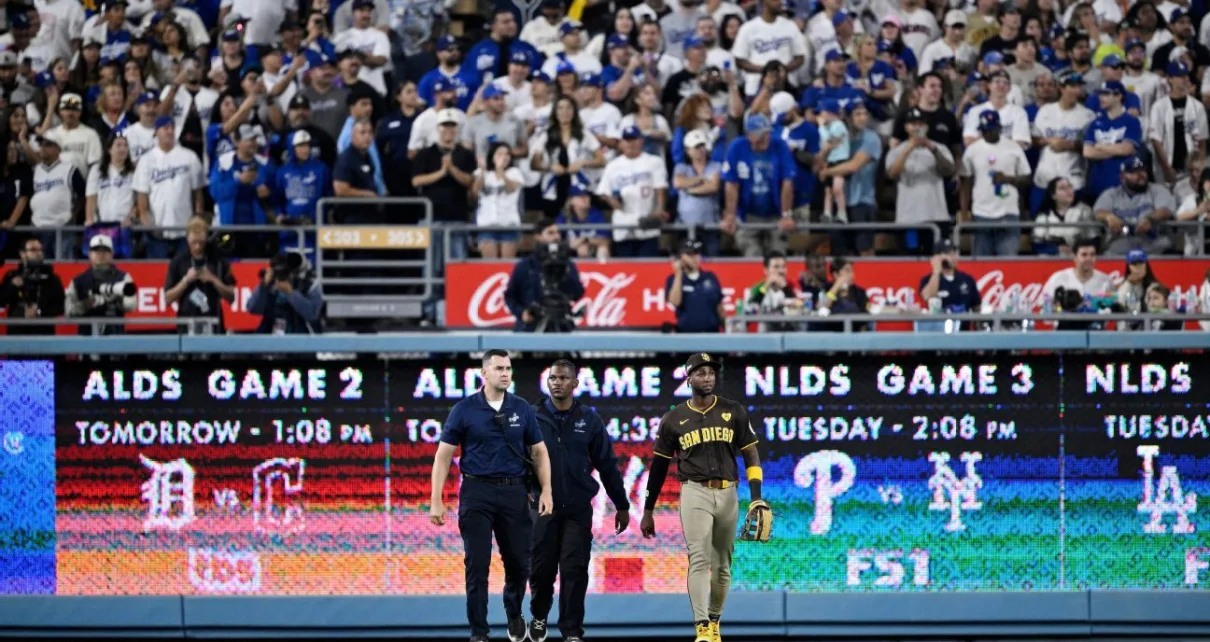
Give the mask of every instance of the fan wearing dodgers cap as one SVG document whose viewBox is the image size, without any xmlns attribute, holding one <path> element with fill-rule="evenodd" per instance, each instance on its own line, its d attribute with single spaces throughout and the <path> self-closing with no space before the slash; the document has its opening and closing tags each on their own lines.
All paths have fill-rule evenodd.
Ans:
<svg viewBox="0 0 1210 642">
<path fill-rule="evenodd" d="M 560 30 L 564 51 L 548 58 L 542 66 L 542 71 L 553 77 L 559 73 L 559 65 L 563 62 L 570 63 L 577 75 L 592 74 L 600 74 L 603 69 L 599 59 L 595 56 L 584 50 L 585 41 L 584 27 L 579 21 L 569 20 L 561 23 Z"/>
<path fill-rule="evenodd" d="M 484 106 L 482 111 L 468 118 L 460 132 L 460 139 L 463 145 L 474 152 L 477 159 L 484 159 L 491 142 L 500 142 L 509 146 L 515 159 L 527 156 L 527 138 L 525 126 L 518 117 L 508 110 L 505 100 L 505 92 L 493 84 L 489 84 L 481 92 L 479 102 Z"/>
<path fill-rule="evenodd" d="M 1172 40 L 1156 48 L 1151 60 L 1151 68 L 1158 73 L 1163 73 L 1167 70 L 1169 63 L 1185 57 L 1186 64 L 1190 66 L 1192 78 L 1200 81 L 1204 69 L 1210 65 L 1210 50 L 1197 39 L 1196 28 L 1192 21 L 1192 15 L 1188 6 L 1182 6 L 1169 2 L 1164 2 L 1165 8 L 1170 8 L 1170 13 L 1164 16 L 1168 22 L 1168 29 Z"/>
<path fill-rule="evenodd" d="M 140 224 L 148 226 L 183 228 L 192 216 L 203 216 L 203 191 L 205 179 L 201 162 L 197 154 L 177 143 L 177 134 L 172 116 L 161 116 L 155 120 L 156 146 L 143 155 L 136 167 L 133 183 Z M 146 251 L 148 258 L 171 258 L 183 244 L 184 231 L 172 230 L 147 238 Z"/>
<path fill-rule="evenodd" d="M 1034 122 L 1034 136 L 1041 144 L 1031 192 L 1031 209 L 1036 210 L 1050 182 L 1057 177 L 1065 177 L 1078 193 L 1086 185 L 1086 172 L 1085 161 L 1082 155 L 1084 130 L 1095 118 L 1095 112 L 1080 104 L 1079 98 L 1083 89 L 1083 80 L 1078 73 L 1069 73 L 1059 77 L 1060 89 L 1060 100 L 1042 106 L 1037 112 Z"/>
<path fill-rule="evenodd" d="M 1172 239 L 1163 231 L 1157 229 L 1156 224 L 1171 219 L 1177 208 L 1177 202 L 1170 190 L 1161 184 L 1148 182 L 1146 163 L 1140 158 L 1132 155 L 1121 164 L 1121 184 L 1100 194 L 1096 200 L 1093 210 L 1097 220 L 1109 225 L 1109 234 L 1106 254 L 1123 255 L 1133 249 L 1143 249 L 1152 254 L 1160 254 L 1173 247 Z"/>
<path fill-rule="evenodd" d="M 532 73 L 531 61 L 526 53 L 518 52 L 511 55 L 507 75 L 493 80 L 493 84 L 505 92 L 505 101 L 506 107 L 510 112 L 531 103 L 532 103 L 532 89 L 529 79 Z"/>
<path fill-rule="evenodd" d="M 512 53 L 520 51 L 529 54 L 536 67 L 545 57 L 530 44 L 517 38 L 517 27 L 516 7 L 498 6 L 493 11 L 489 26 L 489 36 L 470 48 L 463 63 L 463 70 L 478 75 L 481 80 L 479 84 L 483 84 L 507 74 L 507 65 Z"/>
<path fill-rule="evenodd" d="M 946 194 L 946 182 L 956 174 L 956 164 L 949 148 L 928 138 L 928 119 L 922 111 L 914 107 L 908 110 L 905 119 L 906 139 L 891 149 L 886 155 L 886 174 L 888 179 L 899 182 L 896 200 L 896 223 L 941 223 L 943 231 L 949 225 L 950 217 Z"/>
<path fill-rule="evenodd" d="M 959 9 L 950 9 L 944 16 L 942 37 L 933 41 L 926 45 L 920 55 L 919 73 L 923 74 L 935 70 L 938 62 L 945 59 L 953 60 L 952 64 L 961 73 L 972 71 L 978 53 L 966 40 L 967 13 Z"/>
<path fill-rule="evenodd" d="M 803 92 L 799 103 L 805 115 L 813 122 L 820 102 L 827 99 L 836 100 L 843 109 L 853 101 L 862 97 L 860 90 L 852 86 L 847 75 L 848 54 L 838 49 L 831 49 L 822 56 L 824 60 L 822 77 L 817 79 Z"/>
<path fill-rule="evenodd" d="M 103 150 L 99 136 L 95 130 L 82 123 L 83 102 L 80 96 L 74 93 L 65 93 L 59 98 L 58 111 L 61 124 L 46 132 L 45 136 L 56 140 L 61 148 L 64 160 L 74 165 L 83 175 L 87 173 L 89 166 L 100 161 Z"/>
<path fill-rule="evenodd" d="M 541 4 L 541 14 L 533 19 L 526 22 L 520 33 L 519 39 L 530 44 L 547 57 L 552 57 L 562 52 L 564 48 L 562 43 L 561 28 L 563 24 L 570 20 L 566 15 L 566 0 L 543 0 Z"/>
<path fill-rule="evenodd" d="M 561 227 L 569 225 L 600 225 L 594 229 L 567 229 L 564 233 L 570 247 L 579 257 L 595 257 L 599 259 L 610 258 L 611 234 L 608 228 L 609 222 L 603 213 L 592 204 L 591 191 L 578 182 L 573 182 L 568 191 L 564 210 L 557 217 L 554 222 Z"/>
<path fill-rule="evenodd" d="M 1121 56 L 1113 53 L 1106 56 L 1101 60 L 1100 67 L 1102 78 L 1102 84 L 1108 82 L 1121 82 L 1124 76 L 1126 65 Z M 1139 97 L 1123 85 L 1123 94 L 1122 103 L 1127 112 L 1142 119 L 1142 105 Z M 1098 93 L 1094 92 L 1088 95 L 1085 104 L 1087 108 L 1097 113 L 1101 112 L 1101 107 Z"/>
<path fill-rule="evenodd" d="M 136 164 L 142 156 L 156 145 L 154 124 L 158 116 L 160 104 L 159 95 L 153 91 L 144 91 L 135 100 L 134 111 L 139 118 L 135 122 L 128 124 L 123 131 L 128 143 L 132 162 Z"/>
<path fill-rule="evenodd" d="M 18 69 L 18 62 L 17 55 L 12 51 L 0 51 L 0 96 L 10 104 L 25 104 L 33 100 L 36 94 L 36 88 L 17 73 Z"/>
<path fill-rule="evenodd" d="M 1000 117 L 996 111 L 988 110 L 979 115 L 978 126 L 981 138 L 969 144 L 963 156 L 960 171 L 962 182 L 960 193 L 960 220 L 973 220 L 977 222 L 992 222 L 1011 223 L 1020 221 L 1019 189 L 1025 189 L 1031 182 L 1031 169 L 1023 150 L 1016 143 L 1002 138 Z M 973 248 L 977 256 L 1013 256 L 1018 253 L 1020 242 L 1020 229 L 1011 227 L 975 230 Z"/>
<path fill-rule="evenodd" d="M 760 0 L 760 16 L 742 24 L 731 49 L 737 66 L 745 73 L 744 87 L 745 95 L 753 96 L 758 92 L 764 64 L 774 60 L 780 61 L 791 75 L 805 63 L 807 53 L 805 36 L 793 21 L 783 17 L 783 0 Z"/>
<path fill-rule="evenodd" d="M 785 252 L 788 246 L 784 233 L 794 229 L 793 206 L 793 180 L 797 170 L 795 161 L 785 140 L 771 137 L 772 123 L 768 117 L 760 113 L 748 114 L 745 123 L 745 135 L 737 138 L 729 145 L 723 167 L 723 176 L 725 195 L 722 228 L 725 233 L 733 234 L 740 251 L 747 257 L 759 257 L 772 250 Z M 747 222 L 778 223 L 778 230 L 753 230 L 745 227 Z"/>
<path fill-rule="evenodd" d="M 219 224 L 225 225 L 262 225 L 274 220 L 275 216 L 267 206 L 272 194 L 272 166 L 257 154 L 267 141 L 264 132 L 260 125 L 244 124 L 235 129 L 236 149 L 221 155 L 212 162 L 209 180 L 209 191 L 215 202 Z M 236 240 L 243 251 L 237 252 L 236 256 L 261 256 L 265 254 L 263 247 L 255 247 L 254 237 L 247 235 L 237 235 Z"/>
<path fill-rule="evenodd" d="M 125 59 L 129 51 L 134 30 L 133 26 L 126 20 L 128 3 L 124 0 L 107 0 L 99 5 L 101 11 L 82 25 L 81 31 L 84 42 L 95 41 L 101 46 L 100 57 L 102 63 L 114 60 L 121 61 Z"/>
<path fill-rule="evenodd" d="M 967 146 L 980 138 L 979 126 L 981 115 L 989 111 L 995 111 L 999 118 L 1000 126 L 1006 137 L 1024 147 L 1032 145 L 1029 116 L 1022 107 L 1012 102 L 1009 97 L 1010 90 L 1015 89 L 1007 72 L 1001 69 L 990 73 L 988 83 L 988 100 L 973 107 L 964 118 L 963 138 Z"/>
<path fill-rule="evenodd" d="M 1205 163 L 1207 140 L 1209 135 L 1206 109 L 1201 101 L 1191 94 L 1193 90 L 1188 68 L 1183 62 L 1175 61 L 1168 64 L 1169 95 L 1157 101 L 1151 111 L 1148 130 L 1154 161 L 1154 173 L 1156 180 L 1165 184 L 1175 192 L 1177 199 L 1181 200 L 1196 191 L 1190 180 L 1191 175 L 1198 175 Z"/>
<path fill-rule="evenodd" d="M 449 105 L 437 105 L 436 88 L 440 80 L 446 81 L 445 87 L 452 87 L 456 94 L 456 100 L 452 105 L 463 111 L 468 109 L 480 83 L 480 75 L 465 70 L 461 65 L 462 60 L 461 47 L 457 39 L 450 34 L 439 38 L 435 44 L 438 66 L 425 74 L 418 83 L 417 90 L 420 97 L 426 104 L 439 110 Z"/>
<path fill-rule="evenodd" d="M 621 154 L 607 164 L 594 192 L 612 208 L 611 222 L 615 227 L 613 231 L 615 256 L 624 257 L 653 257 L 658 255 L 659 227 L 669 219 L 665 204 L 668 187 L 667 171 L 663 160 L 643 151 L 643 134 L 637 127 L 628 127 L 621 132 Z"/>
<path fill-rule="evenodd" d="M 1102 84 L 1097 91 L 1101 108 L 1095 120 L 1087 127 L 1084 137 L 1083 156 L 1089 163 L 1088 194 L 1097 195 L 1120 184 L 1120 168 L 1123 159 L 1133 157 L 1144 145 L 1144 133 L 1139 119 L 1125 111 L 1123 104 L 1125 89 L 1123 83 L 1110 81 Z"/>
</svg>

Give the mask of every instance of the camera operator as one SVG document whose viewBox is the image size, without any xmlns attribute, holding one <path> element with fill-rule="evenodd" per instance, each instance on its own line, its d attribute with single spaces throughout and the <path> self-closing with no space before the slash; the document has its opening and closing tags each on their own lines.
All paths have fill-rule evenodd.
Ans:
<svg viewBox="0 0 1210 642">
<path fill-rule="evenodd" d="M 322 332 L 321 313 L 323 305 L 322 293 L 319 285 L 312 276 L 309 265 L 298 252 L 280 253 L 273 258 L 268 269 L 261 271 L 262 282 L 249 298 L 247 306 L 249 312 L 263 316 L 257 334 L 317 334 Z"/>
<path fill-rule="evenodd" d="M 562 242 L 558 225 L 547 218 L 536 225 L 535 252 L 516 263 L 504 295 L 506 306 L 516 317 L 515 332 L 570 332 L 574 326 L 572 307 L 584 296 L 585 290 L 576 266 L 570 259 L 570 248 Z"/>
<path fill-rule="evenodd" d="M 1043 297 L 1052 296 L 1055 310 L 1063 312 L 1095 312 L 1097 307 L 1094 297 L 1104 298 L 1117 289 L 1110 275 L 1096 269 L 1099 241 L 1095 239 L 1078 239 L 1074 245 L 1073 267 L 1062 269 L 1051 275 L 1043 287 Z M 1105 323 L 1097 321 L 1061 321 L 1055 327 L 1059 330 L 1102 330 Z"/>
<path fill-rule="evenodd" d="M 177 318 L 208 317 L 218 317 L 217 334 L 226 332 L 220 301 L 235 302 L 235 283 L 230 264 L 220 255 L 216 246 L 209 240 L 210 228 L 206 221 L 199 217 L 195 217 L 187 223 L 186 239 L 188 252 L 177 254 L 169 264 L 165 287 L 165 297 L 168 304 L 178 303 Z"/>
<path fill-rule="evenodd" d="M 27 238 L 20 251 L 20 266 L 6 274 L 0 286 L 0 305 L 5 306 L 9 319 L 31 319 L 60 317 L 64 312 L 65 300 L 63 283 L 52 267 L 44 262 L 42 242 L 36 238 Z M 56 327 L 50 325 L 40 326 L 12 326 L 8 328 L 8 335 L 53 335 Z"/>
<path fill-rule="evenodd" d="M 127 313 L 135 310 L 137 289 L 130 275 L 113 265 L 113 247 L 111 237 L 98 235 L 92 238 L 89 245 L 90 268 L 73 278 L 66 291 L 66 307 L 68 316 L 90 318 L 124 318 Z M 126 334 L 125 325 L 101 325 L 99 329 L 101 335 Z M 93 335 L 93 327 L 85 322 L 79 328 L 79 335 Z"/>
</svg>

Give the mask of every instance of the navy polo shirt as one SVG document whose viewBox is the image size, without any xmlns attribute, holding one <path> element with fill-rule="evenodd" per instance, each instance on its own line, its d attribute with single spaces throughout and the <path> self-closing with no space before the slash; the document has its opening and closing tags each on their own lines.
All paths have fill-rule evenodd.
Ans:
<svg viewBox="0 0 1210 642">
<path fill-rule="evenodd" d="M 723 298 L 722 286 L 713 272 L 701 271 L 695 279 L 686 274 L 682 278 L 682 301 L 680 306 L 676 308 L 676 323 L 678 332 L 718 332 L 722 322 L 718 313 L 718 307 Z M 675 275 L 669 275 L 666 280 L 665 291 L 670 293 Z"/>
<path fill-rule="evenodd" d="M 976 282 L 972 276 L 964 272 L 955 270 L 953 278 L 947 277 L 943 274 L 939 277 L 939 287 L 937 296 L 941 299 L 943 310 L 950 313 L 978 312 L 981 308 L 981 296 Z M 932 275 L 925 275 L 921 279 L 918 291 L 922 290 Z"/>
<path fill-rule="evenodd" d="M 479 477 L 516 478 L 525 476 L 527 471 L 525 462 L 519 458 L 518 453 L 528 456 L 528 447 L 544 441 L 531 404 L 506 391 L 502 407 L 497 411 L 488 404 L 482 390 L 455 404 L 446 421 L 440 441 L 462 449 L 460 468 L 463 473 Z M 501 429 L 495 419 L 498 413 L 505 418 L 504 439 L 501 439 Z"/>
</svg>

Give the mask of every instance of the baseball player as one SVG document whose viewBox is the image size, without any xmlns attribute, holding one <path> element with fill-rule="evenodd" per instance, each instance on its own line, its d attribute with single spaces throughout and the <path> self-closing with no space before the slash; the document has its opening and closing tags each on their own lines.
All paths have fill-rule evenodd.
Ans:
<svg viewBox="0 0 1210 642">
<path fill-rule="evenodd" d="M 768 540 L 773 513 L 761 498 L 762 471 L 757 446 L 757 435 L 742 404 L 714 395 L 722 364 L 705 353 L 697 353 L 688 360 L 685 369 L 692 395 L 691 399 L 666 413 L 662 419 L 653 451 L 646 497 L 640 528 L 644 537 L 651 538 L 656 533 L 653 512 L 673 458 L 677 459 L 681 485 L 680 516 L 689 556 L 688 585 L 696 632 L 696 642 L 721 642 L 719 622 L 730 583 L 730 572 L 738 515 L 736 454 L 743 455 L 751 494 L 744 539 Z"/>
</svg>

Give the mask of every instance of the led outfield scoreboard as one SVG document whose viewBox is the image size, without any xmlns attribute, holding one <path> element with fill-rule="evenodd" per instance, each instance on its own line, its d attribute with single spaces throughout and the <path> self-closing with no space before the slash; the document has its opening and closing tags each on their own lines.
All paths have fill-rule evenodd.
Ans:
<svg viewBox="0 0 1210 642">
<path fill-rule="evenodd" d="M 1092 588 L 1202 588 L 1210 581 L 1210 539 L 1196 509 L 1210 482 L 1210 369 L 1203 354 L 946 356 L 942 357 L 769 355 L 727 358 L 721 393 L 748 404 L 765 464 L 765 494 L 777 513 L 773 544 L 738 543 L 732 582 L 740 589 L 822 591 L 1078 590 Z M 0 592 L 78 594 L 454 594 L 463 591 L 462 547 L 455 523 L 436 528 L 427 521 L 430 465 L 449 407 L 479 387 L 477 363 L 467 359 L 412 361 L 170 361 L 129 358 L 121 362 L 0 361 Z M 603 359 L 581 361 L 579 395 L 605 419 L 636 516 L 661 415 L 688 396 L 679 357 L 635 361 Z M 685 561 L 676 507 L 679 485 L 670 478 L 657 516 L 658 538 L 611 534 L 612 509 L 603 495 L 597 497 L 592 592 L 683 592 Z M 517 361 L 515 392 L 532 401 L 543 395 L 545 362 Z M 456 500 L 456 469 L 445 496 Z"/>
</svg>

